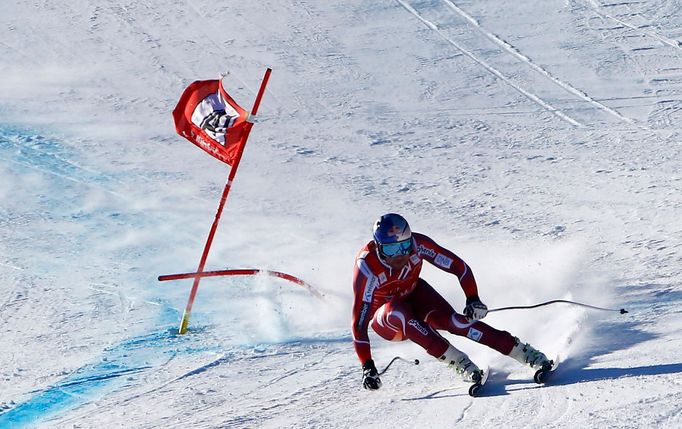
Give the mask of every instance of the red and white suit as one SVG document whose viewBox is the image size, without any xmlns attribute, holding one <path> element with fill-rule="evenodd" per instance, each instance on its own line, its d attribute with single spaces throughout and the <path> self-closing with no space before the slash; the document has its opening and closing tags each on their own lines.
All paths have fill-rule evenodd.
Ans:
<svg viewBox="0 0 682 429">
<path fill-rule="evenodd" d="M 456 312 L 448 302 L 425 281 L 419 277 L 423 262 L 426 261 L 447 272 L 454 274 L 467 297 L 478 296 L 477 285 L 470 267 L 454 253 L 440 246 L 427 236 L 419 233 L 412 233 L 413 244 L 408 263 L 400 270 L 393 269 L 380 258 L 375 242 L 371 241 L 365 245 L 356 258 L 353 277 L 354 297 L 352 324 L 352 331 L 355 349 L 361 364 L 372 358 L 367 327 L 371 324 L 374 331 L 382 337 L 391 341 L 411 340 L 421 346 L 431 355 L 437 358 L 443 355 L 449 344 L 436 330 L 445 330 L 456 335 L 465 336 L 507 355 L 515 345 L 514 337 L 506 331 L 499 331 L 480 321 L 472 322 Z"/>
</svg>

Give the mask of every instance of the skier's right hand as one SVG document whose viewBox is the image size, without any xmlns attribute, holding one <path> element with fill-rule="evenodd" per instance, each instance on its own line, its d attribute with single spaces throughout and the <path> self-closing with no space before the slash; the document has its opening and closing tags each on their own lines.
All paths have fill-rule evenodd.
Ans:
<svg viewBox="0 0 682 429">
<path fill-rule="evenodd" d="M 377 390 L 381 387 L 382 383 L 379 377 L 378 372 L 372 359 L 368 359 L 363 365 L 363 388 L 370 390 Z"/>
<path fill-rule="evenodd" d="M 466 318 L 471 321 L 476 321 L 482 319 L 487 315 L 488 311 L 488 307 L 479 300 L 478 296 L 467 297 L 466 306 L 463 311 Z"/>
</svg>

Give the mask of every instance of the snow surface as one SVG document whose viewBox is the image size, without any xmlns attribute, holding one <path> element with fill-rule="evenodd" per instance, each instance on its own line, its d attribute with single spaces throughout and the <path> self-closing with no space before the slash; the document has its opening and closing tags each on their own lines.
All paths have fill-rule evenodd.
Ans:
<svg viewBox="0 0 682 429">
<path fill-rule="evenodd" d="M 682 23 L 678 1 L 517 1 L 397 0 L 212 2 L 204 0 L 72 1 L 2 1 L 0 19 L 0 309 L 2 348 L 0 355 L 0 427 L 349 427 L 682 427 L 681 215 Z M 472 400 L 451 372 L 413 345 L 373 339 L 374 358 L 381 368 L 395 355 L 423 361 L 418 367 L 398 362 L 383 376 L 384 387 L 379 392 L 364 392 L 350 336 L 351 272 L 355 253 L 369 238 L 372 221 L 388 210 L 405 214 L 415 230 L 426 233 L 467 260 L 476 274 L 482 299 L 492 308 L 566 298 L 631 311 L 626 315 L 590 311 L 560 304 L 535 310 L 491 313 L 485 321 L 521 337 L 551 355 L 560 355 L 563 363 L 549 386 L 534 385 L 531 370 L 468 340 L 449 336 L 453 343 L 492 371 L 486 396 Z M 189 82 L 228 72 L 227 88 L 248 109 L 268 65 L 274 71 L 207 263 L 207 269 L 256 267 L 284 271 L 304 278 L 326 295 L 321 302 L 296 285 L 268 277 L 202 280 L 188 335 L 175 335 L 192 281 L 156 282 L 157 275 L 195 270 L 228 171 L 225 166 L 174 134 L 170 111 Z M 465 300 L 454 278 L 427 267 L 422 274 L 459 309 Z"/>
</svg>

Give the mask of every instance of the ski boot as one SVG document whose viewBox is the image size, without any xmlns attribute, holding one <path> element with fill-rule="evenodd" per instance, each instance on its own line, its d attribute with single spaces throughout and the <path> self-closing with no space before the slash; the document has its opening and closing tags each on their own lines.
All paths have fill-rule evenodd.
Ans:
<svg viewBox="0 0 682 429">
<path fill-rule="evenodd" d="M 449 368 L 453 369 L 462 379 L 462 380 L 473 384 L 469 387 L 469 396 L 476 396 L 486 380 L 486 374 L 471 361 L 466 354 L 449 345 L 447 350 L 445 352 L 439 359 L 447 364 Z"/>
<path fill-rule="evenodd" d="M 534 380 L 536 383 L 540 383 L 544 382 L 546 376 L 552 369 L 554 365 L 553 361 L 548 359 L 545 354 L 533 347 L 528 343 L 524 344 L 515 336 L 515 345 L 508 355 L 522 364 L 526 364 L 536 371 L 534 376 Z"/>
<path fill-rule="evenodd" d="M 475 383 L 481 380 L 482 376 L 482 372 L 469 358 L 466 354 L 453 347 L 450 344 L 445 352 L 439 359 L 447 364 L 449 368 L 453 369 L 465 382 Z"/>
</svg>

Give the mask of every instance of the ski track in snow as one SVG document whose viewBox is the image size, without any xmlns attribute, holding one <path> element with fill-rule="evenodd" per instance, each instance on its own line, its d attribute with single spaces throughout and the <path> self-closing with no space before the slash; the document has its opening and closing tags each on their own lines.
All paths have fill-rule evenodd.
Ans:
<svg viewBox="0 0 682 429">
<path fill-rule="evenodd" d="M 596 14 L 606 22 L 614 22 L 619 25 L 609 32 L 633 32 L 637 35 L 644 36 L 644 40 L 629 48 L 631 52 L 647 52 L 660 49 L 644 41 L 654 40 L 660 42 L 665 46 L 674 48 L 677 52 L 676 56 L 679 57 L 682 46 L 679 41 L 665 36 L 659 31 L 650 30 L 656 28 L 656 24 L 639 12 L 633 11 L 628 2 L 601 5 L 594 0 L 575 2 L 583 6 L 589 11 Z M 656 103 L 656 107 L 650 115 L 649 121 L 661 127 L 673 127 L 680 121 L 674 118 L 682 109 L 680 102 L 674 99 L 662 99 Z M 661 82 L 665 82 L 679 80 L 680 67 L 676 67 L 669 70 L 660 70 L 660 77 L 651 78 L 651 85 L 656 86 Z M 619 18 L 618 9 L 623 10 L 624 19 Z M 631 40 L 636 39 L 629 34 L 622 37 Z M 640 21 L 639 25 L 630 24 L 631 20 Z M 604 9 L 612 9 L 614 13 L 608 13 Z"/>
<path fill-rule="evenodd" d="M 404 0 L 395 0 L 403 7 L 429 28 L 437 33 L 450 44 L 494 75 L 502 81 L 532 101 L 561 119 L 576 127 L 584 127 L 585 125 L 568 116 L 560 110 L 554 107 L 530 91 L 515 83 L 507 76 L 500 71 L 483 60 L 448 36 L 445 32 L 439 29 L 438 25 L 425 18 L 413 7 Z"/>
<path fill-rule="evenodd" d="M 618 112 L 601 103 L 582 91 L 575 88 L 570 84 L 557 78 L 541 66 L 534 63 L 531 59 L 519 52 L 516 48 L 485 29 L 472 17 L 450 0 L 443 1 L 455 12 L 472 25 L 485 36 L 530 67 L 569 93 L 612 115 L 622 121 L 629 124 L 634 124 L 633 120 L 625 117 Z"/>
<path fill-rule="evenodd" d="M 459 6 L 450 0 L 442 0 L 443 4 L 455 14 L 459 16 L 477 32 L 481 34 L 513 57 L 580 101 L 588 103 L 594 109 L 604 112 L 625 124 L 634 126 L 639 129 L 650 130 L 651 128 L 632 119 L 622 114 L 602 101 L 611 103 L 617 99 L 609 99 L 599 100 L 586 92 L 576 88 L 568 82 L 557 77 L 544 67 L 537 64 L 530 58 L 508 42 L 481 26 L 479 22 Z M 547 101 L 547 96 L 538 96 L 534 91 L 526 90 L 522 84 L 513 83 L 518 79 L 518 72 L 511 74 L 512 78 L 505 74 L 502 70 L 478 57 L 474 52 L 483 48 L 477 46 L 473 49 L 468 49 L 448 35 L 448 30 L 432 19 L 428 19 L 407 2 L 403 0 L 396 0 L 404 8 L 458 49 L 463 51 L 469 57 L 505 82 L 511 85 L 535 102 L 539 102 L 542 107 L 554 113 L 559 113 L 561 117 L 576 126 L 596 126 L 596 124 L 586 123 L 569 116 L 553 102 Z M 662 100 L 657 103 L 660 107 L 654 114 L 662 116 L 666 125 L 670 126 L 674 123 L 668 117 L 680 110 L 679 102 L 675 100 Z M 643 30 L 643 34 L 656 38 L 663 37 L 653 32 Z M 557 95 L 553 95 L 553 99 L 560 100 L 561 105 L 571 102 Z M 600 13 L 593 5 L 585 5 L 591 10 Z M 576 111 L 585 110 L 585 107 L 569 107 Z M 637 97 L 624 97 L 623 100 L 635 100 Z M 627 28 L 642 29 L 631 25 L 627 25 Z M 612 18 L 609 14 L 604 18 Z M 593 122 L 594 118 L 588 120 Z"/>
<path fill-rule="evenodd" d="M 674 48 L 682 51 L 682 46 L 679 41 L 667 37 L 659 33 L 660 32 L 651 31 L 641 26 L 634 25 L 602 10 L 604 8 L 608 6 L 611 7 L 623 5 L 627 5 L 627 2 L 610 4 L 611 5 L 601 5 L 597 0 L 590 0 L 586 1 L 577 2 L 590 8 L 593 12 L 606 19 L 615 22 L 636 32 L 654 39 Z M 647 22 L 646 27 L 651 25 Z"/>
</svg>

